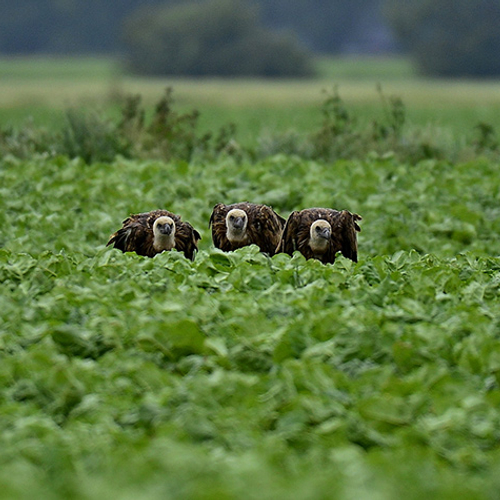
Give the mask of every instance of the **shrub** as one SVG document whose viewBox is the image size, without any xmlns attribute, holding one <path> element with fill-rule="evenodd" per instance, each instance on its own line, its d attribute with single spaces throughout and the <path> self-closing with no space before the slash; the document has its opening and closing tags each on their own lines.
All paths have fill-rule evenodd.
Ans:
<svg viewBox="0 0 500 500">
<path fill-rule="evenodd" d="M 66 114 L 66 126 L 62 129 L 61 138 L 57 149 L 59 153 L 64 154 L 70 157 L 79 157 L 88 163 L 96 161 L 112 161 L 119 154 L 127 156 L 130 150 L 130 144 L 122 137 L 116 133 L 116 125 L 109 120 L 103 118 L 95 112 L 86 112 L 76 109 L 69 109 Z"/>
<path fill-rule="evenodd" d="M 322 120 L 319 128 L 306 135 L 301 136 L 293 131 L 271 135 L 267 134 L 260 138 L 257 153 L 258 158 L 278 153 L 293 154 L 301 157 L 325 161 L 334 161 L 340 159 L 364 159 L 371 155 L 381 156 L 392 155 L 403 161 L 416 162 L 423 159 L 432 158 L 454 160 L 460 153 L 460 145 L 449 140 L 444 141 L 442 131 L 423 129 L 412 129 L 407 126 L 405 105 L 397 96 L 386 96 L 378 86 L 383 116 L 365 124 L 360 122 L 350 111 L 335 88 L 330 92 L 325 92 L 326 97 L 321 107 Z M 491 146 L 494 142 L 492 130 L 486 139 L 479 138 L 474 142 L 476 151 L 483 153 L 495 150 Z"/>
<path fill-rule="evenodd" d="M 229 124 L 214 132 L 198 133 L 199 112 L 195 110 L 187 113 L 178 113 L 174 108 L 173 89 L 168 87 L 164 95 L 156 105 L 149 124 L 145 119 L 145 111 L 141 106 L 141 99 L 139 95 L 126 97 L 122 109 L 122 116 L 117 128 L 118 135 L 122 137 L 128 145 L 132 156 L 142 158 L 177 159 L 190 160 L 195 156 L 214 157 L 225 152 L 235 153 L 238 147 L 234 138 L 236 131 L 234 124 Z"/>
<path fill-rule="evenodd" d="M 496 0 L 482 0 L 475 2 L 468 0 L 427 0 L 423 1 L 405 0 L 386 0 L 386 10 L 388 19 L 401 43 L 414 57 L 420 69 L 424 74 L 436 76 L 491 76 L 500 74 L 500 62 L 498 55 L 500 48 L 500 38 L 498 28 L 500 21 L 500 2 Z"/>
<path fill-rule="evenodd" d="M 128 51 L 128 59 L 130 67 L 136 73 L 154 75 L 183 75 L 202 76 L 206 75 L 237 76 L 257 75 L 262 76 L 300 76 L 313 74 L 312 64 L 306 52 L 293 37 L 274 33 L 263 27 L 260 23 L 257 11 L 242 0 L 210 0 L 205 2 L 190 2 L 172 6 L 159 6 L 155 8 L 141 9 L 130 16 L 125 23 L 123 29 L 123 38 Z"/>
</svg>

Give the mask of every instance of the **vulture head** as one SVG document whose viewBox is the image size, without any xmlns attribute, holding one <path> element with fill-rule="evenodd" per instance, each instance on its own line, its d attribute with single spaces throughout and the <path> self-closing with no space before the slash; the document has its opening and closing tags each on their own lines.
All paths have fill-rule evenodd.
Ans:
<svg viewBox="0 0 500 500">
<path fill-rule="evenodd" d="M 314 253 L 324 253 L 328 247 L 330 242 L 331 232 L 331 226 L 329 222 L 323 219 L 317 219 L 310 227 L 310 246 Z"/>
<path fill-rule="evenodd" d="M 227 237 L 230 242 L 239 241 L 243 240 L 246 235 L 247 226 L 248 222 L 248 217 L 245 211 L 240 209 L 232 209 L 227 213 L 226 217 Z"/>
<path fill-rule="evenodd" d="M 155 250 L 160 251 L 167 250 L 171 250 L 175 245 L 175 232 L 176 228 L 174 220 L 170 217 L 166 216 L 161 216 L 155 220 L 153 227 L 154 241 L 153 245 Z"/>
</svg>

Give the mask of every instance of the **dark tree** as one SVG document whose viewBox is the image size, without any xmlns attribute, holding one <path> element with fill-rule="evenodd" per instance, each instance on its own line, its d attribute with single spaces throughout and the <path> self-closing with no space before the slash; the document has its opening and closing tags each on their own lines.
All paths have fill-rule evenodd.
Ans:
<svg viewBox="0 0 500 500">
<path fill-rule="evenodd" d="M 177 6 L 181 7 L 195 3 L 201 4 L 212 0 L 117 0 L 113 1 L 99 0 L 2 0 L 0 12 L 0 53 L 8 54 L 19 53 L 120 53 L 124 48 L 119 36 L 123 21 L 138 9 L 158 13 L 165 8 Z M 290 42 L 290 34 L 281 38 L 281 33 L 293 33 L 301 43 L 314 52 L 337 53 L 351 50 L 372 52 L 387 49 L 388 32 L 381 14 L 382 0 L 245 0 L 245 4 L 258 5 L 261 14 L 256 22 L 260 23 L 261 30 L 260 35 L 266 39 L 269 35 L 263 28 L 271 29 L 275 34 L 265 44 L 272 46 L 277 43 L 277 51 L 290 44 L 297 46 L 297 42 Z M 241 0 L 235 0 L 235 5 L 241 5 Z"/>
<path fill-rule="evenodd" d="M 49 53 L 69 54 L 94 52 L 99 53 L 117 52 L 119 50 L 118 37 L 119 28 L 123 18 L 140 3 L 144 5 L 158 3 L 158 0 L 121 0 L 114 2 L 99 0 L 76 1 L 72 0 L 2 0 L 0 20 L 0 53 L 12 54 Z"/>
<path fill-rule="evenodd" d="M 338 53 L 353 50 L 362 50 L 372 52 L 387 48 L 389 41 L 380 38 L 390 36 L 383 19 L 382 12 L 382 0 L 311 0 L 307 1 L 273 0 L 258 0 L 263 12 L 263 17 L 270 26 L 279 29 L 292 29 L 313 51 L 325 53 Z"/>
<path fill-rule="evenodd" d="M 129 57 L 130 68 L 137 73 L 157 75 L 181 75 L 202 76 L 206 75 L 239 76 L 257 75 L 266 76 L 298 76 L 312 74 L 311 57 L 291 35 L 276 34 L 265 28 L 260 22 L 258 10 L 243 0 L 209 0 L 202 2 L 193 1 L 172 6 L 141 9 L 131 15 L 124 24 L 123 38 Z"/>
<path fill-rule="evenodd" d="M 386 0 L 385 9 L 390 23 L 400 42 L 414 58 L 423 74 L 435 76 L 489 76 L 500 75 L 500 4 L 500 0 Z"/>
</svg>

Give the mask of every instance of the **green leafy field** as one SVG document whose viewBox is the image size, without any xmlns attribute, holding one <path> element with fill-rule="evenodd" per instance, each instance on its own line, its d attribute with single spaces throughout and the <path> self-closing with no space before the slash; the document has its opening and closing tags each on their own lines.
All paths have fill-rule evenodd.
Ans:
<svg viewBox="0 0 500 500">
<path fill-rule="evenodd" d="M 246 498 L 346 499 L 497 498 L 500 483 L 500 240 L 500 178 L 497 164 L 484 158 L 457 165 L 433 160 L 403 165 L 389 156 L 324 164 L 281 155 L 250 163 L 221 158 L 216 162 L 145 162 L 119 159 L 109 164 L 40 156 L 22 161 L 8 155 L 0 161 L 0 481 L 3 498 L 172 498 L 217 499 Z M 349 209 L 363 215 L 357 265 L 339 256 L 334 266 L 280 254 L 270 259 L 251 247 L 228 254 L 213 249 L 207 224 L 214 203 L 246 200 L 269 203 L 285 217 L 293 210 L 315 205 Z M 108 237 L 129 213 L 167 207 L 192 223 L 204 236 L 194 264 L 175 251 L 149 259 L 104 247 Z"/>
</svg>

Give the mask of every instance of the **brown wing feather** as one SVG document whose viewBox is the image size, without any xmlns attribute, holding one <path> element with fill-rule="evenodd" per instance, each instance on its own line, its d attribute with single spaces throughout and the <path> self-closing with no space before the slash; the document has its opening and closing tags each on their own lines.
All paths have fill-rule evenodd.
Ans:
<svg viewBox="0 0 500 500">
<path fill-rule="evenodd" d="M 166 216 L 170 217 L 174 220 L 176 227 L 175 245 L 176 249 L 183 252 L 187 258 L 193 260 L 195 251 L 197 251 L 197 243 L 201 236 L 189 223 L 182 221 L 180 216 L 166 210 L 156 210 L 137 214 L 133 214 L 123 221 L 123 226 L 110 237 L 107 246 L 112 245 L 116 248 L 124 252 L 133 252 L 143 256 L 152 257 L 158 253 L 153 246 L 154 239 L 153 226 L 156 219 L 162 216 Z"/>
<path fill-rule="evenodd" d="M 298 250 L 297 236 L 301 218 L 299 211 L 293 211 L 289 216 L 285 224 L 279 244 L 276 249 L 276 253 L 286 253 L 292 255 L 295 250 Z"/>
<path fill-rule="evenodd" d="M 259 246 L 260 250 L 272 256 L 276 253 L 276 248 L 280 241 L 282 232 L 286 221 L 274 211 L 271 207 L 264 205 L 254 205 L 248 207 L 247 212 L 249 216 L 248 231 L 250 242 Z"/>
<path fill-rule="evenodd" d="M 153 248 L 153 239 L 152 226 L 150 229 L 148 222 L 148 214 L 134 214 L 123 221 L 123 226 L 110 237 L 107 246 L 112 245 L 116 248 L 124 252 L 135 252 L 140 255 L 152 257 L 156 253 Z"/>
<path fill-rule="evenodd" d="M 301 211 L 292 213 L 286 223 L 279 249 L 281 251 L 292 255 L 294 250 L 298 250 L 303 254 L 306 259 L 317 258 L 309 245 L 310 235 L 310 227 L 315 220 L 324 219 L 328 221 L 332 228 L 332 236 L 328 250 L 318 259 L 325 263 L 334 263 L 337 252 L 341 251 L 345 257 L 357 262 L 357 241 L 356 232 L 360 231 L 360 226 L 355 222 L 362 219 L 360 216 L 349 212 L 345 210 L 340 212 L 336 210 L 323 208 L 309 208 Z"/>
<path fill-rule="evenodd" d="M 201 235 L 187 222 L 180 221 L 176 223 L 175 242 L 175 248 L 179 251 L 183 252 L 186 257 L 191 260 L 194 260 L 195 253 L 198 249 L 198 242 L 201 238 Z"/>
<path fill-rule="evenodd" d="M 212 239 L 215 247 L 225 251 L 231 251 L 246 245 L 255 244 L 259 246 L 260 250 L 274 256 L 281 234 L 286 220 L 280 216 L 269 206 L 244 202 L 229 205 L 219 204 L 215 206 L 211 215 L 209 224 L 212 228 Z M 233 243 L 228 240 L 226 234 L 227 229 L 226 224 L 226 217 L 228 212 L 233 209 L 237 209 L 244 210 L 248 217 L 248 223 L 247 228 L 248 240 L 244 243 Z"/>
<path fill-rule="evenodd" d="M 332 240 L 338 240 L 340 247 L 339 249 L 343 256 L 357 262 L 357 253 L 358 249 L 357 242 L 357 237 L 356 233 L 360 231 L 360 226 L 355 222 L 362 219 L 358 214 L 353 214 L 346 210 L 343 210 L 337 217 L 337 224 L 334 231 L 332 225 Z"/>
</svg>

